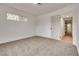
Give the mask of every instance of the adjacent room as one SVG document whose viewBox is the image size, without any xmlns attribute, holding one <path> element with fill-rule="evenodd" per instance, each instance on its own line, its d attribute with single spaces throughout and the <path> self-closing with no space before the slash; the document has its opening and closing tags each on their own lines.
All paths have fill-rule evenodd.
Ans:
<svg viewBox="0 0 79 59">
<path fill-rule="evenodd" d="M 79 38 L 78 40 L 79 36 L 78 36 L 79 34 L 79 19 L 78 21 L 79 17 L 78 18 L 79 14 L 79 4 L 73 3 L 0 3 L 0 56 L 78 56 L 79 54 Z"/>
</svg>

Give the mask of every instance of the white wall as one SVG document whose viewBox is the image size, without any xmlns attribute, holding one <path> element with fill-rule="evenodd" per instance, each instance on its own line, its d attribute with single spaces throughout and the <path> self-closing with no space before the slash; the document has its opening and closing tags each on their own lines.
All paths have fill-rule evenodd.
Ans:
<svg viewBox="0 0 79 59">
<path fill-rule="evenodd" d="M 74 3 L 73 5 L 71 5 L 61 9 L 54 12 L 53 12 L 46 14 L 45 14 L 38 16 L 38 21 L 37 34 L 39 36 L 49 37 L 52 38 L 51 31 L 50 27 L 51 29 L 51 17 L 57 15 L 64 16 L 68 16 L 66 15 L 71 16 L 73 16 L 73 43 L 75 45 L 77 45 L 76 34 L 76 19 L 77 21 L 76 16 L 74 16 L 76 14 L 75 10 L 76 12 L 75 5 Z M 55 37 L 59 38 L 60 40 L 61 33 L 60 32 L 57 36 L 53 37 L 53 39 L 57 39 Z M 58 26 L 57 26 L 59 30 L 61 26 L 60 27 Z M 58 32 L 57 31 L 57 33 L 58 33 Z"/>
<path fill-rule="evenodd" d="M 49 25 L 51 25 L 50 20 L 51 22 L 50 18 L 51 20 L 50 16 L 46 15 L 48 16 L 39 16 L 37 20 L 38 24 L 37 23 L 36 34 L 38 36 L 49 37 L 50 39 L 51 35 L 50 33 L 52 32 L 50 30 L 51 26 Z"/>
<path fill-rule="evenodd" d="M 76 25 L 77 31 L 76 30 L 77 39 L 77 43 L 78 53 L 79 51 L 79 4 L 77 4 L 76 13 L 77 14 L 75 14 L 77 18 L 76 22 L 77 26 Z"/>
<path fill-rule="evenodd" d="M 17 9 L 13 8 L 12 7 L 0 4 L 0 43 L 4 43 L 10 41 L 18 40 L 19 39 L 28 37 L 36 35 L 35 34 L 35 16 L 29 15 L 29 14 Z M 9 12 L 15 14 L 24 16 L 28 18 L 28 21 L 26 22 L 20 22 L 14 21 L 10 21 L 6 19 L 6 13 Z"/>
</svg>

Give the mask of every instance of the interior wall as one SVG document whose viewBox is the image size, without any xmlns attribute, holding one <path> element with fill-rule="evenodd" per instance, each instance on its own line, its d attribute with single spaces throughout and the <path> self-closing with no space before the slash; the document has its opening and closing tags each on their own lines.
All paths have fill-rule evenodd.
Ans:
<svg viewBox="0 0 79 59">
<path fill-rule="evenodd" d="M 51 34 L 50 28 L 51 28 L 50 24 L 51 26 L 50 20 L 51 22 L 50 18 L 51 20 L 50 16 L 39 16 L 37 20 L 38 24 L 37 23 L 36 34 L 37 36 L 41 36 L 50 38 L 51 36 L 51 35 L 50 32 Z"/>
<path fill-rule="evenodd" d="M 3 43 L 16 40 L 23 38 L 30 37 L 35 35 L 35 16 L 31 15 L 20 10 L 14 8 L 6 5 L 0 4 L 0 43 Z M 26 17 L 27 17 L 28 21 L 27 22 L 23 22 L 19 21 L 20 22 L 16 21 L 11 21 L 6 19 L 6 13 L 8 12 L 19 15 Z"/>
<path fill-rule="evenodd" d="M 72 5 L 71 5 L 61 9 L 54 12 L 53 12 L 46 14 L 45 14 L 38 16 L 38 24 L 37 31 L 37 35 L 41 36 L 48 37 L 55 39 L 57 39 L 53 36 L 52 38 L 51 33 L 51 21 L 50 21 L 52 16 L 58 15 L 63 16 L 68 16 L 66 15 L 71 16 L 73 16 L 73 44 L 76 45 L 77 45 L 76 34 L 76 19 L 77 21 L 76 16 L 74 16 L 76 12 L 74 11 L 76 11 L 74 7 L 75 7 L 75 4 L 74 4 Z M 62 32 L 61 32 L 57 35 L 55 36 L 60 39 Z M 61 26 L 55 26 L 60 29 Z M 57 33 L 58 33 L 58 32 L 57 31 Z M 53 34 L 54 34 L 54 33 L 53 32 Z"/>
<path fill-rule="evenodd" d="M 78 45 L 77 42 L 77 19 L 78 21 L 77 15 L 78 11 L 77 13 L 77 5 L 74 5 L 72 11 L 73 9 L 73 14 L 72 18 L 73 16 L 72 23 L 72 34 L 73 40 L 73 44 L 77 46 Z"/>
<path fill-rule="evenodd" d="M 77 6 L 76 11 L 76 13 L 75 14 L 77 18 L 76 23 L 77 21 L 76 25 L 77 23 L 77 29 L 76 33 L 77 37 L 77 48 L 79 53 L 79 4 L 77 4 L 76 8 Z"/>
</svg>

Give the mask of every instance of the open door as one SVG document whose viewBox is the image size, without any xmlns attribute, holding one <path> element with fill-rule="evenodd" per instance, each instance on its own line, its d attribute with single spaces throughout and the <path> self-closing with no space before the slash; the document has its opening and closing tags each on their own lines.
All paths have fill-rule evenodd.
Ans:
<svg viewBox="0 0 79 59">
<path fill-rule="evenodd" d="M 67 17 L 63 18 L 65 25 L 64 29 L 65 27 L 65 32 L 64 36 L 62 40 L 69 44 L 72 44 L 73 43 L 72 40 L 73 42 L 72 37 L 72 17 L 68 16 L 70 17 Z"/>
<path fill-rule="evenodd" d="M 72 17 L 64 19 L 65 23 L 65 36 L 68 35 L 72 36 Z"/>
</svg>

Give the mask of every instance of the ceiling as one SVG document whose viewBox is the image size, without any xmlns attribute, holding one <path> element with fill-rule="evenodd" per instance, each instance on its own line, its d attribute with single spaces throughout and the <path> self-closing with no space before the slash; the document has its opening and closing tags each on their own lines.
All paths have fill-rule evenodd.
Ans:
<svg viewBox="0 0 79 59">
<path fill-rule="evenodd" d="M 22 10 L 29 13 L 30 14 L 35 15 L 39 15 L 47 13 L 52 12 L 67 6 L 71 4 L 72 3 L 43 3 L 40 5 L 35 4 L 31 3 L 8 3 L 6 4 L 12 7 L 16 8 L 20 10 Z"/>
</svg>

